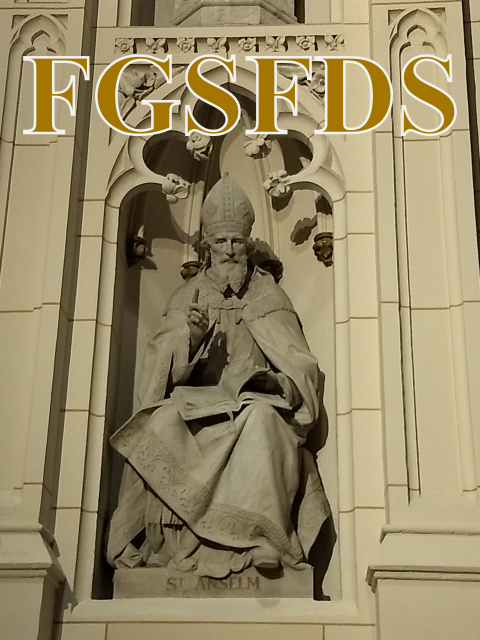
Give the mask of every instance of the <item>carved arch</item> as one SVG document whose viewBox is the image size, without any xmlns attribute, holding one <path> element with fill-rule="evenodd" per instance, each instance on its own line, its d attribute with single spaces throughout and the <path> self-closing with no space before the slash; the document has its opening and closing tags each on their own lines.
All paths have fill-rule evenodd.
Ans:
<svg viewBox="0 0 480 640">
<path fill-rule="evenodd" d="M 20 23 L 12 36 L 11 45 L 11 52 L 16 53 L 19 47 L 23 55 L 31 52 L 34 48 L 35 40 L 42 35 L 46 35 L 50 40 L 48 49 L 54 54 L 59 55 L 63 55 L 65 51 L 65 31 L 63 26 L 54 16 L 41 13 L 36 14 L 28 17 Z"/>
<path fill-rule="evenodd" d="M 308 146 L 312 154 L 312 160 L 303 170 L 287 179 L 286 184 L 292 189 L 312 189 L 326 196 L 331 204 L 342 199 L 345 194 L 344 179 L 332 142 L 325 136 L 314 133 L 324 120 L 325 115 L 324 106 L 303 87 L 299 87 L 299 115 L 295 116 L 284 109 L 279 115 L 279 126 L 289 131 L 289 135 L 302 141 Z M 141 184 L 151 183 L 165 186 L 165 178 L 153 172 L 146 166 L 142 153 L 142 149 L 151 136 L 132 136 L 126 140 L 124 136 L 114 136 L 111 146 L 112 172 L 110 176 L 108 202 L 118 205 L 129 190 Z M 200 101 L 185 87 L 183 76 L 177 76 L 171 84 L 159 87 L 148 98 L 153 100 L 179 99 L 181 104 L 176 108 L 172 121 L 172 131 L 183 134 L 186 108 L 187 104 L 193 111 Z M 237 81 L 229 87 L 251 97 L 255 96 L 256 84 L 255 74 L 240 63 L 237 68 Z M 141 106 L 129 115 L 128 125 L 140 129 L 148 124 L 149 114 L 148 106 Z M 207 79 L 220 85 L 225 84 L 225 76 L 223 68 L 218 65 L 204 74 Z M 287 89 L 290 81 L 280 76 L 279 81 L 280 88 Z"/>
</svg>

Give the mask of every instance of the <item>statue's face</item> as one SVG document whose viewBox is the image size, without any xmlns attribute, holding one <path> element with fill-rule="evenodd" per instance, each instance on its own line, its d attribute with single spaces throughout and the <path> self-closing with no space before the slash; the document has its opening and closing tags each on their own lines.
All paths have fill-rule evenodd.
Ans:
<svg viewBox="0 0 480 640">
<path fill-rule="evenodd" d="M 247 257 L 247 239 L 239 232 L 227 232 L 220 232 L 208 238 L 208 242 L 210 250 L 211 260 L 212 267 L 226 263 L 232 263 L 245 264 Z"/>
</svg>

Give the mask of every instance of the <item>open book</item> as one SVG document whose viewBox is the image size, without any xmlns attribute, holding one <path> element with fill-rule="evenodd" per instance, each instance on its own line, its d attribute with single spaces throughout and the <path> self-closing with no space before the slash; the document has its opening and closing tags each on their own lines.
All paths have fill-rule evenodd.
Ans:
<svg viewBox="0 0 480 640">
<path fill-rule="evenodd" d="M 291 409 L 290 405 L 281 395 L 260 392 L 246 388 L 248 384 L 257 376 L 262 376 L 268 373 L 270 369 L 258 367 L 254 369 L 238 375 L 226 376 L 217 386 L 176 386 L 171 395 L 171 398 L 182 417 L 186 421 L 221 414 L 230 414 L 240 410 L 242 406 L 257 401 L 264 402 L 276 407 L 287 410 Z"/>
</svg>

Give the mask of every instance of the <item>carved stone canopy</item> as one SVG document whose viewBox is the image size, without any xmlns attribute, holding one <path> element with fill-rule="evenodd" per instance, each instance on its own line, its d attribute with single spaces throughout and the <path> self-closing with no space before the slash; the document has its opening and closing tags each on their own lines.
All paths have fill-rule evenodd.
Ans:
<svg viewBox="0 0 480 640">
<path fill-rule="evenodd" d="M 297 23 L 294 13 L 294 0 L 175 0 L 175 12 L 172 24 L 186 26 L 239 25 L 275 25 Z"/>
</svg>

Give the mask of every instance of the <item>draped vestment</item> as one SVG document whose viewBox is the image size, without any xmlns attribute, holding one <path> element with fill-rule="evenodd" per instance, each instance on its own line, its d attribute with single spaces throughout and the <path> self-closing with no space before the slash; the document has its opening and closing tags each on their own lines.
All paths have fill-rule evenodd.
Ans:
<svg viewBox="0 0 480 640">
<path fill-rule="evenodd" d="M 221 578 L 232 571 L 240 571 L 251 563 L 250 551 L 255 548 L 274 548 L 285 566 L 301 568 L 329 510 L 313 455 L 303 446 L 310 430 L 318 425 L 321 407 L 323 378 L 305 340 L 299 321 L 288 297 L 270 275 L 256 268 L 238 294 L 225 295 L 203 270 L 172 296 L 158 331 L 148 343 L 140 388 L 139 409 L 127 423 L 112 436 L 111 445 L 127 459 L 118 504 L 111 523 L 107 554 L 110 563 L 117 567 L 170 562 L 176 568 Z M 176 386 L 218 385 L 227 377 L 266 366 L 279 381 L 278 388 L 262 400 L 245 403 L 239 410 L 188 421 L 183 419 L 170 395 Z M 209 329 L 197 353 L 190 359 L 190 332 L 187 322 L 188 309 L 198 289 L 198 303 L 208 309 Z M 274 397 L 288 398 L 290 409 L 275 407 Z M 139 549 L 138 537 L 144 530 L 146 536 Z"/>
</svg>

